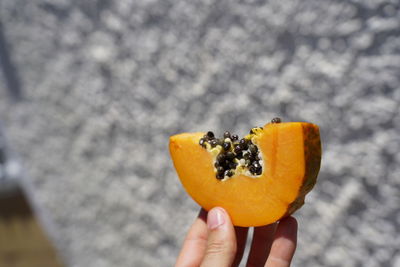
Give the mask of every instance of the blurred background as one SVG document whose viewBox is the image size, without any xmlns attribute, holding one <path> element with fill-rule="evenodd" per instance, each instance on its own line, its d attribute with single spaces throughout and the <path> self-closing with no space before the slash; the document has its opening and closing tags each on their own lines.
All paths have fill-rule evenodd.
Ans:
<svg viewBox="0 0 400 267">
<path fill-rule="evenodd" d="M 63 0 L 0 0 L 0 194 L 0 240 L 0 266 L 35 266 L 32 259 L 25 265 L 21 263 L 26 256 L 16 248 L 10 252 L 9 243 L 22 238 L 19 232 L 28 229 L 23 221 L 16 229 L 11 218 L 32 218 L 36 235 L 43 241 L 34 242 L 29 251 L 38 251 L 39 242 L 46 244 L 41 249 L 43 258 L 54 260 L 36 266 L 169 266 L 173 265 L 185 233 L 199 210 L 180 185 L 169 156 L 168 139 L 170 135 L 186 131 L 214 131 L 220 135 L 225 129 L 243 135 L 253 126 L 262 125 L 277 115 L 285 121 L 309 121 L 320 125 L 323 142 L 323 161 L 318 183 L 296 216 L 299 221 L 299 245 L 292 266 L 338 266 L 351 267 L 400 266 L 400 115 L 400 3 L 396 0 L 339 0 L 235 1 L 124 0 L 118 1 L 96 0 L 75 1 Z M 24 233 L 21 241 L 31 240 L 29 233 Z"/>
</svg>

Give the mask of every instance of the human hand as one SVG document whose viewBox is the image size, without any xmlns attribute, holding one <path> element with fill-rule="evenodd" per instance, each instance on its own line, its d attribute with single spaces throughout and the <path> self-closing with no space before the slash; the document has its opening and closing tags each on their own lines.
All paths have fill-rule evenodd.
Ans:
<svg viewBox="0 0 400 267">
<path fill-rule="evenodd" d="M 175 267 L 223 267 L 238 266 L 243 256 L 247 238 L 248 228 L 242 227 L 234 227 L 227 212 L 223 209 L 218 207 L 210 210 L 208 213 L 202 209 L 197 218 L 191 227 L 186 237 L 182 248 L 176 263 Z M 289 267 L 295 251 L 297 240 L 297 220 L 290 216 L 283 219 L 278 223 L 260 227 L 255 227 L 250 250 L 246 266 L 249 267 L 264 266 L 269 267 Z"/>
</svg>

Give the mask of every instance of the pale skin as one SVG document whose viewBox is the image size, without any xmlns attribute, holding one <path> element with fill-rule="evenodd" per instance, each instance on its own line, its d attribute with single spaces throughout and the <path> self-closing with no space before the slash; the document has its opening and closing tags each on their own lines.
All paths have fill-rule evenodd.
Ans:
<svg viewBox="0 0 400 267">
<path fill-rule="evenodd" d="M 248 228 L 242 227 L 234 227 L 227 212 L 220 207 L 216 207 L 207 212 L 202 209 L 189 231 L 184 242 L 176 263 L 175 267 L 224 267 L 239 266 L 243 256 L 248 232 Z M 256 267 L 260 266 L 273 267 L 289 267 L 295 251 L 297 242 L 297 220 L 293 217 L 289 216 L 276 223 L 267 226 L 255 227 L 250 250 L 245 267 Z"/>
</svg>

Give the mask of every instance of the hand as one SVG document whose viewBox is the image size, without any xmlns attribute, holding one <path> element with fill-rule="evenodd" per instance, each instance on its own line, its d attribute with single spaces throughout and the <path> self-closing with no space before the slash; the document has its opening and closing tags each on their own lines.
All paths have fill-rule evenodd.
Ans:
<svg viewBox="0 0 400 267">
<path fill-rule="evenodd" d="M 224 209 L 218 207 L 210 210 L 208 213 L 202 209 L 197 218 L 191 227 L 187 235 L 175 266 L 178 267 L 223 267 L 238 266 L 242 258 L 246 243 L 248 228 L 242 227 L 234 227 L 227 213 Z M 255 227 L 251 247 L 246 266 L 249 267 L 263 266 L 270 267 L 289 267 L 296 248 L 297 238 L 297 222 L 295 218 L 289 216 L 283 219 L 278 223 L 260 227 Z"/>
</svg>

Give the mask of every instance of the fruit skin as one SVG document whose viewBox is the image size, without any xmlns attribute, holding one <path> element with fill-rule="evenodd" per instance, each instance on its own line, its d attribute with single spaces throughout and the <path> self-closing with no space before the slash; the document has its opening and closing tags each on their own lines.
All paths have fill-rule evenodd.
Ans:
<svg viewBox="0 0 400 267">
<path fill-rule="evenodd" d="M 318 127 L 311 127 L 303 124 L 304 146 L 304 154 L 306 165 L 305 175 L 304 182 L 301 187 L 297 198 L 289 207 L 285 215 L 287 216 L 293 213 L 304 205 L 305 199 L 306 194 L 310 192 L 315 185 L 317 181 L 317 177 L 320 169 L 322 150 L 320 136 Z"/>
<path fill-rule="evenodd" d="M 315 185 L 320 166 L 321 156 L 321 145 L 318 126 L 309 123 L 291 122 L 293 123 L 266 124 L 258 136 L 256 142 L 263 156 L 264 171 L 260 178 L 253 178 L 242 175 L 237 175 L 225 181 L 216 180 L 211 154 L 197 143 L 204 133 L 185 133 L 177 135 L 171 137 L 169 146 L 172 159 L 179 177 L 185 189 L 194 200 L 205 209 L 209 210 L 217 205 L 226 209 L 230 215 L 234 225 L 243 227 L 267 225 L 293 213 L 303 205 L 305 196 Z"/>
</svg>

